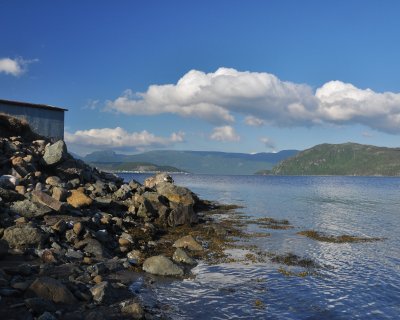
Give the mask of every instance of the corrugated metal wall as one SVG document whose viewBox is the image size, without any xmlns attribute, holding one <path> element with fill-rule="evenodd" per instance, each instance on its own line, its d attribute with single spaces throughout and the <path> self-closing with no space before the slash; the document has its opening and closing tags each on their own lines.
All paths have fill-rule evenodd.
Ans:
<svg viewBox="0 0 400 320">
<path fill-rule="evenodd" d="M 9 105 L 5 103 L 0 103 L 0 112 L 4 113 L 20 118 L 26 119 L 30 125 L 32 130 L 37 133 L 41 135 L 56 139 L 54 140 L 64 139 L 64 111 L 60 110 L 55 110 L 31 107 L 25 106 L 21 106 Z"/>
</svg>

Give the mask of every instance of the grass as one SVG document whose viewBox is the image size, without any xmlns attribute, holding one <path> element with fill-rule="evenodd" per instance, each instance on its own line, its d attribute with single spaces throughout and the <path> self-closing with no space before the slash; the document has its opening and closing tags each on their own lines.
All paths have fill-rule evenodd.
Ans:
<svg viewBox="0 0 400 320">
<path fill-rule="evenodd" d="M 382 238 L 356 237 L 358 236 L 345 235 L 335 236 L 331 235 L 327 235 L 323 233 L 313 230 L 308 230 L 304 231 L 301 231 L 296 234 L 304 236 L 313 239 L 317 241 L 333 243 L 349 243 L 370 242 L 382 240 Z"/>
</svg>

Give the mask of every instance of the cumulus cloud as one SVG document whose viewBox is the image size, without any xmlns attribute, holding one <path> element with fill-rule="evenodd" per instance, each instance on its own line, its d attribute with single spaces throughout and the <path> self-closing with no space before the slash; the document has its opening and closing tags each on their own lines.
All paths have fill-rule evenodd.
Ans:
<svg viewBox="0 0 400 320">
<path fill-rule="evenodd" d="M 258 118 L 254 116 L 247 116 L 244 120 L 245 124 L 249 125 L 250 126 L 254 126 L 259 127 L 265 125 L 265 121 L 262 119 Z"/>
<path fill-rule="evenodd" d="M 210 139 L 213 140 L 225 142 L 235 142 L 240 141 L 240 136 L 236 134 L 235 129 L 231 126 L 221 126 L 219 127 L 215 127 L 211 135 L 210 134 Z"/>
<path fill-rule="evenodd" d="M 37 60 L 26 60 L 19 58 L 15 59 L 7 58 L 1 58 L 0 61 L 0 73 L 4 73 L 8 75 L 17 76 L 21 75 L 22 74 L 26 71 L 27 65 L 34 62 L 37 62 Z"/>
<path fill-rule="evenodd" d="M 264 145 L 267 149 L 275 149 L 276 147 L 275 143 L 269 138 L 267 137 L 264 137 L 260 138 L 260 140 Z"/>
<path fill-rule="evenodd" d="M 314 91 L 309 85 L 283 81 L 274 75 L 263 72 L 244 72 L 228 68 L 220 68 L 214 72 L 206 73 L 196 70 L 192 70 L 185 74 L 176 84 L 152 85 L 144 92 L 133 92 L 129 90 L 113 101 L 107 101 L 105 110 L 128 114 L 152 115 L 170 113 L 182 116 L 199 118 L 220 125 L 228 125 L 234 122 L 236 113 L 246 116 L 245 123 L 252 126 L 260 126 L 264 124 L 287 127 L 300 126 L 310 126 L 326 124 L 362 124 L 377 130 L 393 133 L 400 133 L 400 93 L 394 93 L 390 92 L 378 93 L 370 89 L 360 89 L 351 84 L 338 81 L 330 81 Z"/>
<path fill-rule="evenodd" d="M 106 128 L 83 130 L 79 130 L 74 133 L 65 132 L 65 142 L 72 144 L 92 148 L 101 148 L 105 149 L 109 148 L 118 149 L 124 149 L 131 148 L 141 150 L 148 148 L 159 147 L 166 147 L 184 141 L 184 132 L 173 133 L 168 137 L 160 137 L 146 131 L 146 130 L 139 132 L 128 132 L 119 126 L 115 128 Z"/>
</svg>

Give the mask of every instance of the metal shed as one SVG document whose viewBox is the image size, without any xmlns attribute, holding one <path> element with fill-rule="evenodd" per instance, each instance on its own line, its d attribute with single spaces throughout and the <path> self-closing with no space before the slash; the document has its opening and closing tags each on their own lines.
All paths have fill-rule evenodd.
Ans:
<svg viewBox="0 0 400 320">
<path fill-rule="evenodd" d="M 32 130 L 38 134 L 57 140 L 64 139 L 64 114 L 67 109 L 46 105 L 0 99 L 0 113 L 4 113 L 18 118 L 25 119 L 29 124 Z"/>
</svg>

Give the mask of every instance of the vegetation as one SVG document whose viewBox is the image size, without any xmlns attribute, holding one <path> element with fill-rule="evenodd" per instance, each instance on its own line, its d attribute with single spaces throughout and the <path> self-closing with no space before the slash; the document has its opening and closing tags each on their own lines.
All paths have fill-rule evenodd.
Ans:
<svg viewBox="0 0 400 320">
<path fill-rule="evenodd" d="M 322 144 L 306 150 L 299 153 L 293 157 L 282 161 L 272 169 L 272 173 L 276 175 L 340 175 L 363 176 L 400 176 L 400 148 L 389 148 L 351 143 L 345 143 L 343 144 Z"/>
<path fill-rule="evenodd" d="M 369 242 L 382 240 L 379 238 L 371 238 L 359 237 L 348 235 L 332 236 L 334 235 L 327 235 L 314 230 L 306 230 L 308 231 L 303 231 L 296 233 L 298 234 L 318 241 L 336 243 L 340 243 Z"/>
</svg>

